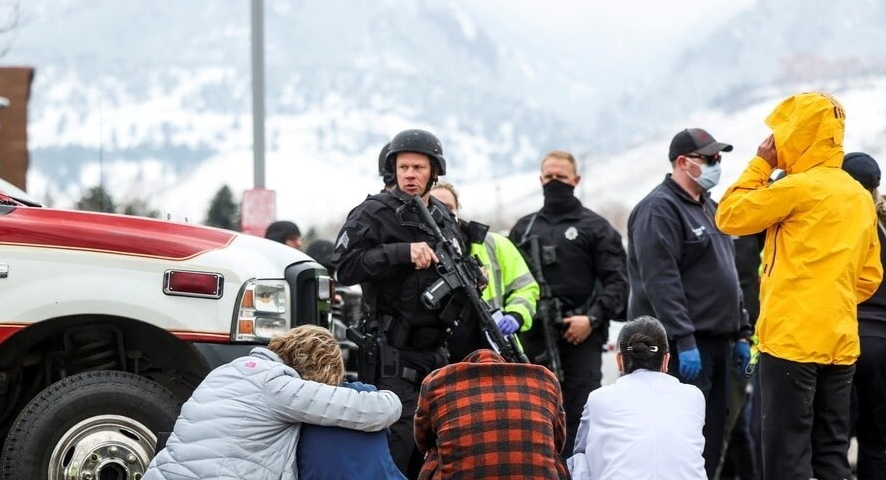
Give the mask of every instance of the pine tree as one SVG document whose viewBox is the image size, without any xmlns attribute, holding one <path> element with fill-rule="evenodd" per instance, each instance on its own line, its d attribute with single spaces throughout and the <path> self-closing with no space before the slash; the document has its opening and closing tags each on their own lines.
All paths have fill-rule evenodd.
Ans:
<svg viewBox="0 0 886 480">
<path fill-rule="evenodd" d="M 126 203 L 123 207 L 122 212 L 124 215 L 139 216 L 153 218 L 160 218 L 161 215 L 159 211 L 151 207 L 146 200 L 136 198 Z"/>
<path fill-rule="evenodd" d="M 212 200 L 204 224 L 225 229 L 239 231 L 239 208 L 229 187 L 225 184 L 216 194 Z"/>
<path fill-rule="evenodd" d="M 86 194 L 77 202 L 76 207 L 78 210 L 82 210 L 98 212 L 115 213 L 117 208 L 111 196 L 100 186 L 95 186 L 88 190 Z"/>
<path fill-rule="evenodd" d="M 315 227 L 311 226 L 308 230 L 306 234 L 304 236 L 304 244 L 307 245 L 318 239 L 318 235 L 317 231 Z"/>
</svg>

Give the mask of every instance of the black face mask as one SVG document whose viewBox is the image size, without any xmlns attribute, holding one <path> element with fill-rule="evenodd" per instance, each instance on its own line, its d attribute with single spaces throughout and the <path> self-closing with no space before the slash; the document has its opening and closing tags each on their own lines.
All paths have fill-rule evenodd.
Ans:
<svg viewBox="0 0 886 480">
<path fill-rule="evenodd" d="M 578 204 L 578 200 L 574 195 L 574 186 L 569 185 L 558 180 L 552 180 L 543 186 L 544 200 L 544 209 L 549 211 L 556 212 L 566 210 L 571 208 Z"/>
</svg>

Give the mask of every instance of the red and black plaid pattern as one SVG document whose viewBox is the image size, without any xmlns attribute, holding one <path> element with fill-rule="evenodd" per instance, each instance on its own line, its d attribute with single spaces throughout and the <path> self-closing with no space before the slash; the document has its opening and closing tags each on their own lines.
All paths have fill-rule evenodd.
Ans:
<svg viewBox="0 0 886 480">
<path fill-rule="evenodd" d="M 435 370 L 423 381 L 415 415 L 415 437 L 419 449 L 427 454 L 419 479 L 473 479 L 504 480 L 529 479 L 568 479 L 569 475 L 559 455 L 565 443 L 565 419 L 560 388 L 555 376 L 543 366 L 507 363 L 492 350 L 479 350 L 466 357 L 464 361 Z"/>
</svg>

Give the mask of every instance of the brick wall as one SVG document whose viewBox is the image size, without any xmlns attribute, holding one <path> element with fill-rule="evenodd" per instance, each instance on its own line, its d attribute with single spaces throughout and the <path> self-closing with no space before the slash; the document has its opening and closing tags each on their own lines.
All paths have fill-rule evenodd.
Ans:
<svg viewBox="0 0 886 480">
<path fill-rule="evenodd" d="M 4 97 L 9 100 L 9 106 L 0 110 L 0 177 L 26 191 L 26 176 L 29 164 L 29 158 L 27 142 L 27 112 L 31 86 L 34 74 L 34 69 L 30 67 L 6 67 L 0 66 L 0 96 Z"/>
</svg>

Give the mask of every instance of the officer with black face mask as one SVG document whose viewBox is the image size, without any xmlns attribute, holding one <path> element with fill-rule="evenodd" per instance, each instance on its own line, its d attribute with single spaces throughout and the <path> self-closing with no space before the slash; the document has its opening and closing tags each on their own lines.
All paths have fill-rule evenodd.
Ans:
<svg viewBox="0 0 886 480">
<path fill-rule="evenodd" d="M 532 236 L 538 237 L 543 253 L 541 266 L 545 280 L 562 307 L 562 325 L 557 343 L 565 379 L 562 384 L 567 421 L 567 437 L 563 457 L 570 457 L 584 404 L 590 392 L 600 386 L 603 345 L 607 339 L 609 319 L 622 318 L 628 295 L 625 252 L 618 232 L 603 217 L 584 207 L 574 195 L 574 188 L 580 181 L 575 158 L 568 152 L 552 151 L 543 158 L 540 177 L 544 193 L 544 205 L 541 210 L 519 220 L 510 233 L 510 239 L 522 249 L 530 261 L 529 241 Z M 544 358 L 543 320 L 537 318 L 530 330 L 523 335 L 524 346 L 531 359 Z"/>
<path fill-rule="evenodd" d="M 423 304 L 420 297 L 427 288 L 440 278 L 433 265 L 439 261 L 434 252 L 435 240 L 409 202 L 415 197 L 421 197 L 447 238 L 460 239 L 455 219 L 444 204 L 429 195 L 430 189 L 447 170 L 440 141 L 430 132 L 414 129 L 401 132 L 393 138 L 386 154 L 382 174 L 397 181 L 391 189 L 369 197 L 352 211 L 338 236 L 332 260 L 337 269 L 338 280 L 346 285 L 361 284 L 367 315 L 358 328 L 348 334 L 359 346 L 359 380 L 397 393 L 403 405 L 401 419 L 391 427 L 390 450 L 396 464 L 404 474 L 417 473 L 423 461 L 414 443 L 413 418 L 421 382 L 427 374 L 448 363 L 444 345 L 458 318 L 463 299 L 444 299 L 442 308 L 431 310 Z"/>
</svg>

